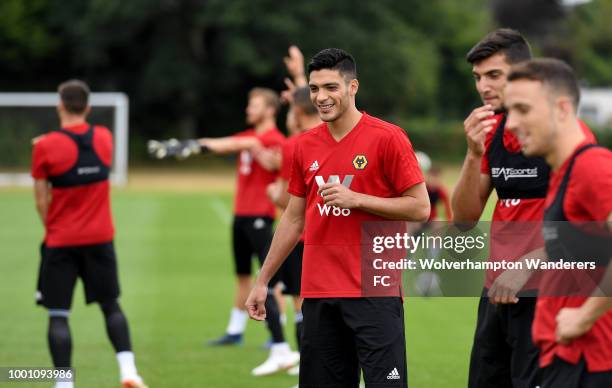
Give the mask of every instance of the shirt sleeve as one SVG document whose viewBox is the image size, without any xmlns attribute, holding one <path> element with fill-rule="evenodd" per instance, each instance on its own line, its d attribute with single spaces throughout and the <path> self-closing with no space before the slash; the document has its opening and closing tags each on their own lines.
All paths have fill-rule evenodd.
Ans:
<svg viewBox="0 0 612 388">
<path fill-rule="evenodd" d="M 386 178 L 397 193 L 402 193 L 414 185 L 424 181 L 423 176 L 411 144 L 407 135 L 401 129 L 397 129 L 388 139 L 385 153 L 383 156 L 383 164 L 384 173 Z"/>
<path fill-rule="evenodd" d="M 33 146 L 32 157 L 31 176 L 35 179 L 45 179 L 48 177 L 47 162 L 46 157 L 44 151 L 44 146 L 41 140 L 37 140 Z"/>
<path fill-rule="evenodd" d="M 261 142 L 263 146 L 267 148 L 274 147 L 282 146 L 285 142 L 285 138 L 281 133 L 274 131 L 277 133 L 267 133 L 262 136 L 258 136 L 259 141 Z"/>
<path fill-rule="evenodd" d="M 304 178 L 301 160 L 301 154 L 299 146 L 296 141 L 293 154 L 293 159 L 291 163 L 291 176 L 289 181 L 288 192 L 295 196 L 304 198 L 306 195 L 306 186 Z"/>
</svg>

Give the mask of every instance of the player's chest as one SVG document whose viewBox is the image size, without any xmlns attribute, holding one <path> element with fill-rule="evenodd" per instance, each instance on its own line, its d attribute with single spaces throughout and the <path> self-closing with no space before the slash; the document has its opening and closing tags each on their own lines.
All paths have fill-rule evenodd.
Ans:
<svg viewBox="0 0 612 388">
<path fill-rule="evenodd" d="M 379 148 L 374 144 L 364 144 L 360 141 L 343 147 L 324 147 L 314 148 L 302 162 L 303 174 L 306 185 L 309 189 L 315 191 L 321 186 L 327 183 L 340 183 L 349 188 L 363 187 L 369 184 L 377 184 L 382 174 L 382 161 Z"/>
</svg>

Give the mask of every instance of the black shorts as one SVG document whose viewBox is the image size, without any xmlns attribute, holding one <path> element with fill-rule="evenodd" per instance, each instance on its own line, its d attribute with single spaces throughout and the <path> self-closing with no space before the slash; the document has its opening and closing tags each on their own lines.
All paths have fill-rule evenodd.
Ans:
<svg viewBox="0 0 612 388">
<path fill-rule="evenodd" d="M 520 297 L 518 304 L 492 305 L 486 295 L 489 290 L 485 289 L 479 303 L 477 323 L 470 361 L 468 388 L 533 388 L 539 385 L 541 379 L 539 367 L 539 353 L 532 341 L 531 330 L 535 309 L 536 297 Z"/>
<path fill-rule="evenodd" d="M 612 371 L 596 372 L 588 372 L 584 359 L 581 359 L 578 364 L 571 364 L 555 356 L 553 363 L 543 369 L 543 375 L 541 388 L 608 388 L 612 387 Z"/>
<path fill-rule="evenodd" d="M 273 219 L 269 217 L 255 217 L 235 216 L 233 223 L 233 231 L 232 236 L 235 270 L 238 275 L 252 275 L 252 258 L 255 254 L 259 259 L 260 265 L 262 265 L 270 246 L 273 235 Z"/>
<path fill-rule="evenodd" d="M 401 299 L 397 297 L 375 297 L 371 298 L 306 298 L 302 310 L 304 316 L 302 337 L 299 384 L 300 388 L 315 388 L 330 387 L 355 388 L 359 387 L 360 367 L 367 388 L 386 387 L 407 387 L 407 372 L 403 307 Z"/>
<path fill-rule="evenodd" d="M 41 263 L 39 271 L 37 295 L 37 303 L 49 309 L 55 309 L 70 310 L 74 289 L 78 278 L 82 278 L 86 299 L 86 303 L 101 302 L 117 299 L 120 294 L 116 259 L 113 242 L 99 244 L 69 247 L 61 247 L 53 248 L 41 246 Z"/>
<path fill-rule="evenodd" d="M 289 255 L 279 270 L 279 276 L 280 280 L 283 284 L 282 294 L 298 296 L 300 295 L 301 285 L 302 261 L 304 247 L 304 243 L 300 241 Z"/>
</svg>

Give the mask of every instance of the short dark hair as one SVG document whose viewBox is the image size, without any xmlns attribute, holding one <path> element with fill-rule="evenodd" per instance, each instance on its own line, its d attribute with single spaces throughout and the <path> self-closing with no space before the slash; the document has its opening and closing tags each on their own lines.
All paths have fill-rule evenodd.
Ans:
<svg viewBox="0 0 612 388">
<path fill-rule="evenodd" d="M 525 79 L 540 82 L 554 91 L 568 95 L 572 100 L 574 108 L 577 108 L 580 100 L 580 90 L 573 70 L 568 64 L 561 60 L 552 58 L 538 58 L 521 63 L 517 65 L 513 66 L 508 76 L 508 82 Z"/>
<path fill-rule="evenodd" d="M 348 80 L 357 78 L 356 64 L 354 58 L 344 50 L 336 48 L 328 48 L 323 50 L 322 50 L 313 56 L 307 67 L 307 69 L 309 76 L 312 71 L 316 71 L 324 69 L 337 70 Z"/>
<path fill-rule="evenodd" d="M 272 89 L 260 87 L 256 87 L 251 89 L 248 96 L 249 99 L 259 96 L 263 98 L 267 106 L 273 108 L 276 114 L 279 112 L 281 104 L 279 94 Z"/>
<path fill-rule="evenodd" d="M 293 93 L 293 102 L 294 106 L 299 107 L 305 114 L 309 116 L 313 116 L 318 114 L 318 112 L 312 101 L 310 97 L 310 89 L 307 87 L 301 87 L 296 89 Z"/>
<path fill-rule="evenodd" d="M 512 65 L 525 60 L 531 59 L 532 55 L 530 46 L 526 39 L 516 30 L 506 28 L 502 28 L 489 33 L 481 40 L 467 53 L 466 58 L 469 63 L 474 64 L 490 57 L 498 53 L 504 54 L 507 62 Z"/>
<path fill-rule="evenodd" d="M 73 79 L 61 83 L 58 88 L 58 92 L 63 105 L 68 112 L 74 114 L 80 114 L 84 113 L 88 105 L 88 102 L 90 91 L 89 87 L 84 81 Z"/>
</svg>

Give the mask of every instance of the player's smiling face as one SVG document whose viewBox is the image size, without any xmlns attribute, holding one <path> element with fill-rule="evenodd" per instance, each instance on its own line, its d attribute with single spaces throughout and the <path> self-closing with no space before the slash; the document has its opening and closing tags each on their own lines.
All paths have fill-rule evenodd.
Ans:
<svg viewBox="0 0 612 388">
<path fill-rule="evenodd" d="M 310 72 L 309 81 L 310 93 L 311 99 L 318 111 L 321 119 L 326 122 L 332 122 L 338 119 L 349 108 L 352 98 L 354 98 L 358 85 L 355 79 L 348 81 L 342 76 L 338 70 L 323 69 Z"/>
<path fill-rule="evenodd" d="M 508 83 L 504 91 L 506 108 L 508 113 L 506 128 L 515 133 L 521 145 L 522 152 L 527 156 L 542 156 L 547 154 L 554 140 L 556 126 L 551 98 L 540 81 L 522 79 Z"/>
<path fill-rule="evenodd" d="M 504 88 L 507 82 L 507 78 L 511 65 L 506 60 L 505 54 L 501 53 L 497 53 L 485 59 L 474 64 L 472 70 L 477 90 L 484 104 L 488 104 L 492 105 L 493 109 L 497 112 L 503 109 L 503 94 Z"/>
</svg>

